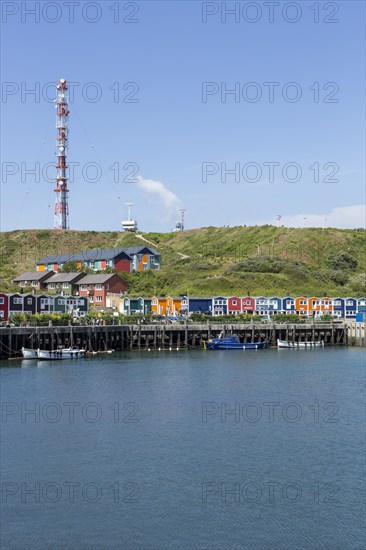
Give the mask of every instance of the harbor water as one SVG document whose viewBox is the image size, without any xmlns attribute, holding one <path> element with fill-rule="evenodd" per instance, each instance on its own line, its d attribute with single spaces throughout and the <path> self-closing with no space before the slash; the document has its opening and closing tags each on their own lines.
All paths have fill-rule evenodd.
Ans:
<svg viewBox="0 0 366 550">
<path fill-rule="evenodd" d="M 13 550 L 268 550 L 362 550 L 365 546 L 365 351 L 361 348 L 330 348 L 309 350 L 197 351 L 131 352 L 100 355 L 79 360 L 49 361 L 4 361 L 0 363 L 1 413 L 1 549 Z"/>
</svg>

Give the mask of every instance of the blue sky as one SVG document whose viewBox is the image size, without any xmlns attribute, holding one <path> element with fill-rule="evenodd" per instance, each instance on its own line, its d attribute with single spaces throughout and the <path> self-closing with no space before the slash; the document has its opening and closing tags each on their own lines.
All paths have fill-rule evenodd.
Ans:
<svg viewBox="0 0 366 550">
<path fill-rule="evenodd" d="M 273 223 L 278 214 L 282 215 L 281 224 L 293 226 L 314 226 L 357 227 L 364 225 L 365 182 L 364 41 L 364 2 L 296 2 L 288 9 L 284 1 L 275 6 L 273 23 L 269 22 L 268 6 L 258 1 L 258 11 L 247 2 L 237 2 L 240 12 L 225 17 L 224 10 L 235 8 L 235 2 L 164 1 L 122 2 L 108 1 L 100 2 L 75 2 L 73 23 L 66 3 L 39 2 L 39 21 L 24 9 L 33 10 L 37 2 L 2 2 L 2 134 L 1 229 L 44 228 L 53 226 L 54 185 L 45 179 L 43 166 L 55 160 L 55 107 L 42 96 L 54 93 L 46 84 L 64 78 L 74 83 L 74 100 L 70 105 L 69 161 L 75 165 L 75 176 L 69 187 L 70 228 L 75 229 L 119 230 L 128 209 L 123 204 L 130 198 L 136 203 L 133 212 L 142 231 L 167 231 L 174 227 L 181 207 L 186 209 L 186 227 Z M 39 163 L 39 181 L 25 172 Z M 269 82 L 275 82 L 273 102 L 269 100 Z M 97 173 L 90 163 L 98 164 L 99 182 L 91 181 Z M 269 163 L 276 163 L 271 182 Z M 39 86 L 36 95 L 24 93 Z M 135 181 L 128 181 L 128 174 L 133 172 Z M 223 93 L 236 88 L 237 95 Z M 224 175 L 225 168 L 237 173 Z M 114 21 L 119 5 L 119 22 Z M 103 94 L 93 103 L 95 93 Z"/>
</svg>

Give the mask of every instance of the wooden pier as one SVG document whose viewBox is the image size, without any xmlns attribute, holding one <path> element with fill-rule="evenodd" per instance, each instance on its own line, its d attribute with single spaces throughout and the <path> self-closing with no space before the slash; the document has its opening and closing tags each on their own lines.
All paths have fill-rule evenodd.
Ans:
<svg viewBox="0 0 366 550">
<path fill-rule="evenodd" d="M 328 323 L 282 324 L 267 323 L 247 324 L 220 324 L 216 323 L 208 324 L 138 325 L 106 325 L 51 327 L 0 327 L 0 358 L 11 358 L 20 356 L 22 347 L 35 349 L 39 348 L 49 350 L 62 346 L 67 347 L 75 345 L 86 349 L 91 352 L 99 352 L 111 350 L 119 351 L 136 350 L 146 350 L 193 349 L 202 347 L 203 341 L 219 336 L 222 331 L 225 336 L 236 333 L 243 343 L 268 340 L 270 345 L 276 346 L 277 339 L 305 342 L 303 341 L 323 340 L 325 345 L 336 346 L 342 346 L 358 343 L 349 340 L 349 327 L 345 321 Z"/>
</svg>

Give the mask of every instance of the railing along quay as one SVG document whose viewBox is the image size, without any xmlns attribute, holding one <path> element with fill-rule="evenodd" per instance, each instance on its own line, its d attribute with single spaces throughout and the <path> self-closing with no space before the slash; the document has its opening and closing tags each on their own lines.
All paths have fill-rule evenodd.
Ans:
<svg viewBox="0 0 366 550">
<path fill-rule="evenodd" d="M 363 337 L 350 336 L 350 323 L 343 321 L 334 322 L 317 322 L 293 324 L 273 323 L 239 324 L 241 323 L 223 324 L 218 323 L 200 324 L 189 323 L 183 324 L 95 325 L 82 326 L 78 325 L 69 326 L 7 327 L 0 327 L 0 354 L 2 358 L 9 358 L 19 356 L 22 347 L 35 349 L 39 348 L 49 350 L 62 346 L 68 347 L 76 345 L 91 352 L 107 351 L 112 349 L 116 351 L 138 350 L 177 349 L 192 349 L 202 347 L 203 341 L 219 336 L 222 331 L 224 335 L 237 334 L 243 343 L 268 340 L 269 344 L 275 346 L 278 339 L 302 342 L 306 341 L 323 340 L 325 345 L 335 346 L 358 345 L 365 345 L 365 328 L 363 327 Z"/>
</svg>

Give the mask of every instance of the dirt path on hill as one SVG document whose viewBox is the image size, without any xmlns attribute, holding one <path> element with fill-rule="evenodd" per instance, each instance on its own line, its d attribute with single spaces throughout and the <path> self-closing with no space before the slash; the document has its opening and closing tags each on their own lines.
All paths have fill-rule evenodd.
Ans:
<svg viewBox="0 0 366 550">
<path fill-rule="evenodd" d="M 155 247 L 159 247 L 156 244 L 148 240 L 141 235 L 136 235 L 136 237 Z M 182 259 L 186 259 L 190 258 L 190 256 L 182 254 L 183 253 L 176 252 L 176 254 L 180 256 Z"/>
</svg>

